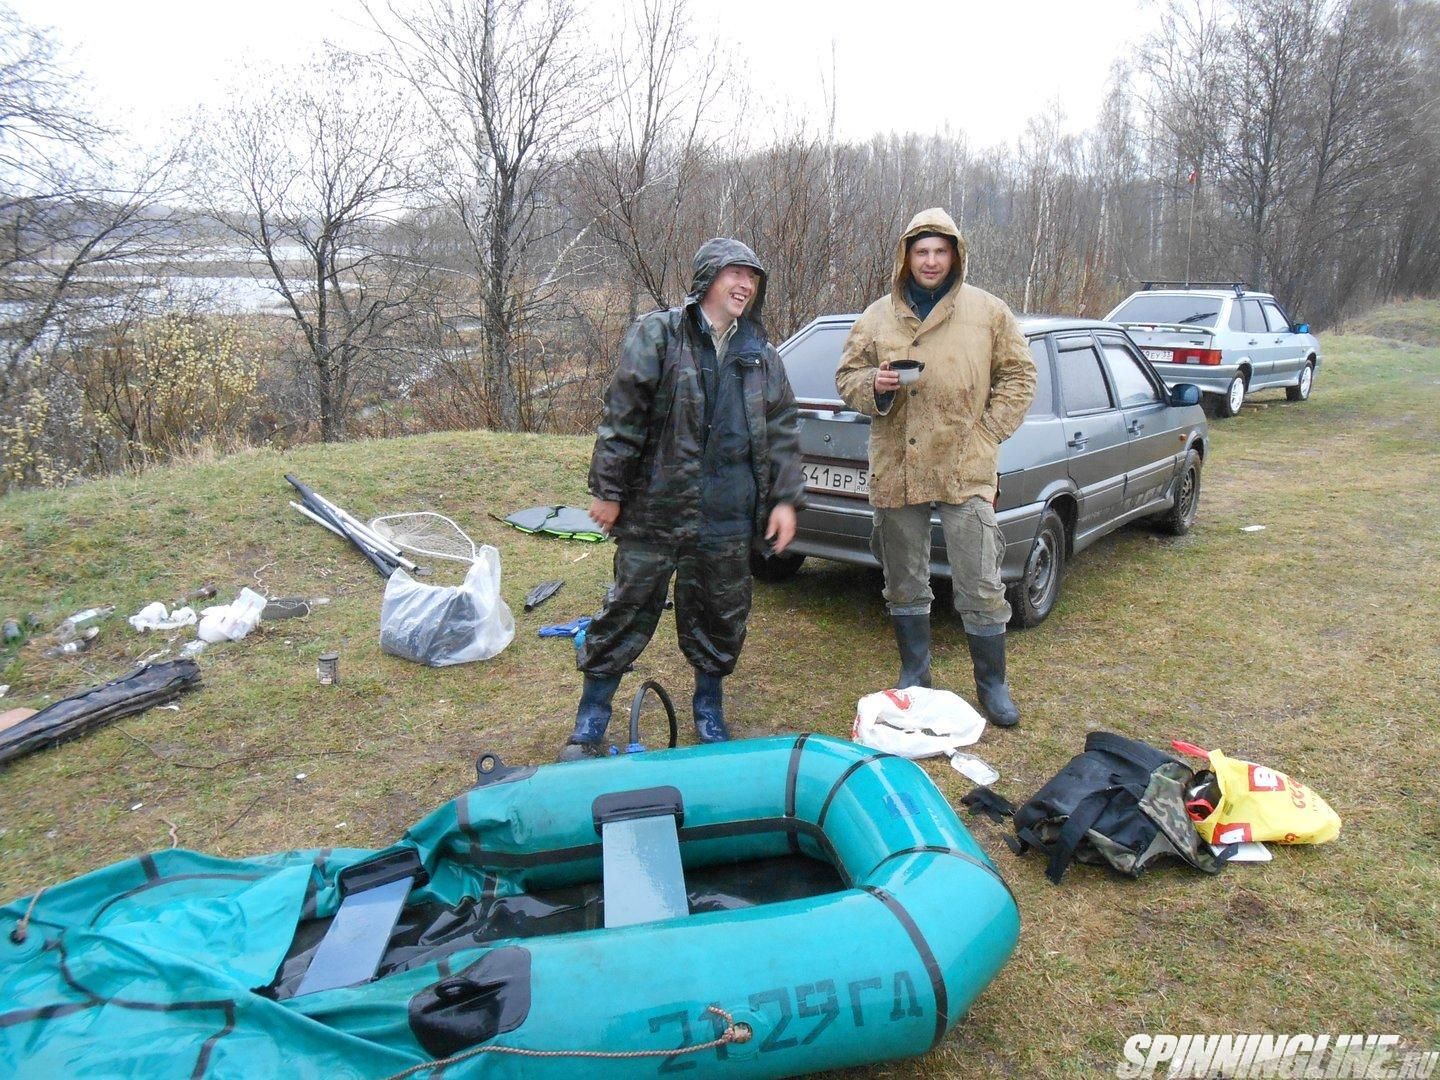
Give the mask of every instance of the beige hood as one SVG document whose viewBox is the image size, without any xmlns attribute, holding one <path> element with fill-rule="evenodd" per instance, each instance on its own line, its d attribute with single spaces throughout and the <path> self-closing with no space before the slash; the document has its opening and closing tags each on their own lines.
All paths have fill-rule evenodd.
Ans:
<svg viewBox="0 0 1440 1080">
<path fill-rule="evenodd" d="M 907 245 L 912 238 L 923 232 L 940 233 L 953 239 L 958 253 L 958 264 L 952 285 L 952 291 L 965 283 L 967 263 L 967 245 L 954 221 L 944 209 L 935 207 L 917 213 L 911 220 L 898 242 L 895 254 L 892 276 L 892 294 L 898 302 L 908 308 L 904 290 L 910 276 L 908 270 Z"/>
</svg>

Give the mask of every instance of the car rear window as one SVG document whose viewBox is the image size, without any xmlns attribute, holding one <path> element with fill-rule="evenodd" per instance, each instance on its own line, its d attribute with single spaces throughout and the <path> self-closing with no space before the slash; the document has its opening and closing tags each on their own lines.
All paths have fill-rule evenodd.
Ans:
<svg viewBox="0 0 1440 1080">
<path fill-rule="evenodd" d="M 1036 385 L 1035 394 L 1027 414 L 1031 416 L 1053 416 L 1055 412 L 1053 387 L 1049 356 L 1044 337 L 1031 340 L 1029 344 L 1036 370 Z"/>
<path fill-rule="evenodd" d="M 1288 320 L 1274 303 L 1262 302 L 1262 310 L 1265 316 L 1269 330 L 1273 333 L 1291 333 L 1291 327 Z"/>
<path fill-rule="evenodd" d="M 821 326 L 788 343 L 783 355 L 783 362 L 795 396 L 802 401 L 838 401 L 839 397 L 835 382 L 835 376 L 844 343 L 851 327 L 842 324 Z"/>
<path fill-rule="evenodd" d="M 1142 368 L 1139 360 L 1123 345 L 1117 341 L 1102 339 L 1102 345 L 1122 408 L 1150 404 L 1160 400 L 1159 395 Z"/>
<path fill-rule="evenodd" d="M 1092 344 L 1067 345 L 1062 343 L 1058 358 L 1059 376 L 1063 394 L 1066 412 L 1071 415 L 1111 408 L 1112 403 L 1102 370 L 1100 357 Z"/>
<path fill-rule="evenodd" d="M 1142 294 L 1131 298 L 1109 317 L 1109 321 L 1125 323 L 1154 323 L 1215 327 L 1222 302 L 1220 298 L 1186 294 L 1175 295 L 1155 294 Z"/>
</svg>

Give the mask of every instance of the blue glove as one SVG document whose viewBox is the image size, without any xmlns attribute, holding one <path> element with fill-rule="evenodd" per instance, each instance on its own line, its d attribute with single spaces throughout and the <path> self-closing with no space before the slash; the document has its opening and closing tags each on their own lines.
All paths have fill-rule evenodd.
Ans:
<svg viewBox="0 0 1440 1080">
<path fill-rule="evenodd" d="M 594 619 L 590 616 L 582 616 L 568 623 L 551 625 L 539 628 L 537 633 L 541 638 L 556 637 L 574 637 L 586 629 Z"/>
</svg>

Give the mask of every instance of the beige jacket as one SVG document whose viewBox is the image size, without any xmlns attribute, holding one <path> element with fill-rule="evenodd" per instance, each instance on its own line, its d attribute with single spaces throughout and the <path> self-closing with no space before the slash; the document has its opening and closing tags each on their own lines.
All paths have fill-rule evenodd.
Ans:
<svg viewBox="0 0 1440 1080">
<path fill-rule="evenodd" d="M 936 207 L 914 216 L 897 245 L 891 293 L 871 304 L 853 326 L 845 344 L 836 377 L 838 391 L 849 407 L 873 418 L 869 439 L 870 503 L 882 509 L 938 501 L 957 504 L 973 496 L 995 498 L 998 445 L 1020 426 L 1035 392 L 1035 368 L 1025 339 L 1010 308 L 995 296 L 965 283 L 966 245 L 951 217 Z M 954 237 L 959 257 L 955 283 L 922 324 L 904 296 L 908 275 L 906 239 L 926 230 Z M 902 387 L 877 404 L 873 380 L 881 364 L 909 357 L 926 364 L 919 381 Z"/>
</svg>

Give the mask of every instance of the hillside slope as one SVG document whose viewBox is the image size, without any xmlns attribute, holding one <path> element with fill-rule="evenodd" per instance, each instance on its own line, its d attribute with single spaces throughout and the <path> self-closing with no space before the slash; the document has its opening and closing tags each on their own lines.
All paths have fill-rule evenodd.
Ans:
<svg viewBox="0 0 1440 1080">
<path fill-rule="evenodd" d="M 1011 679 L 1026 719 L 1014 732 L 989 731 L 975 750 L 1002 771 L 998 789 L 1018 802 L 1056 771 L 1097 727 L 1164 744 L 1181 737 L 1293 773 L 1324 795 L 1346 819 L 1339 841 L 1321 848 L 1277 849 L 1274 862 L 1208 878 L 1172 868 L 1131 883 L 1078 867 L 1058 889 L 1045 882 L 1041 860 L 1015 860 L 989 824 L 972 827 L 1015 890 L 1025 921 L 1019 953 L 960 1029 L 933 1053 L 887 1072 L 898 1077 L 1111 1075 L 1132 1032 L 1396 1032 L 1421 1049 L 1440 1046 L 1440 815 L 1433 798 L 1440 757 L 1434 714 L 1440 685 L 1440 316 L 1432 305 L 1383 313 L 1369 323 L 1381 337 L 1328 335 L 1312 401 L 1291 406 L 1278 392 L 1259 395 L 1235 420 L 1214 422 L 1197 529 L 1180 540 L 1128 528 L 1078 559 L 1049 621 L 1012 638 Z M 328 607 L 203 653 L 204 686 L 173 711 L 157 709 L 0 769 L 0 892 L 5 900 L 122 857 L 173 844 L 228 855 L 319 846 L 385 846 L 416 818 L 466 786 L 482 750 L 522 763 L 548 762 L 569 728 L 579 684 L 569 640 L 538 639 L 535 629 L 594 611 L 609 579 L 611 548 L 522 535 L 491 517 L 540 502 L 584 505 L 589 439 L 464 433 L 243 456 L 0 500 L 0 614 L 36 612 L 47 626 L 81 607 L 116 604 L 93 650 L 67 662 L 41 659 L 39 640 L 3 654 L 6 704 L 36 705 L 117 673 L 168 643 L 130 630 L 122 616 L 213 580 L 226 600 L 246 584 L 274 595 L 331 596 Z M 289 471 L 358 515 L 437 508 L 501 551 L 505 594 L 520 627 L 515 643 L 494 661 L 435 671 L 383 655 L 377 646 L 381 581 L 355 553 L 287 508 Z M 730 717 L 741 736 L 810 729 L 846 735 L 857 696 L 888 684 L 896 665 L 876 574 L 811 560 L 790 583 L 759 587 L 746 653 L 729 687 Z M 672 689 L 688 729 L 688 675 L 669 618 L 620 694 L 653 677 Z M 969 664 L 958 619 L 936 617 L 937 683 L 970 694 Z M 527 588 L 558 576 L 565 588 L 536 613 L 520 612 Z M 941 760 L 926 767 L 954 803 L 970 786 Z M 340 652 L 340 685 L 317 685 L 316 656 Z M 1415 323 L 1422 345 L 1383 330 Z"/>
</svg>

